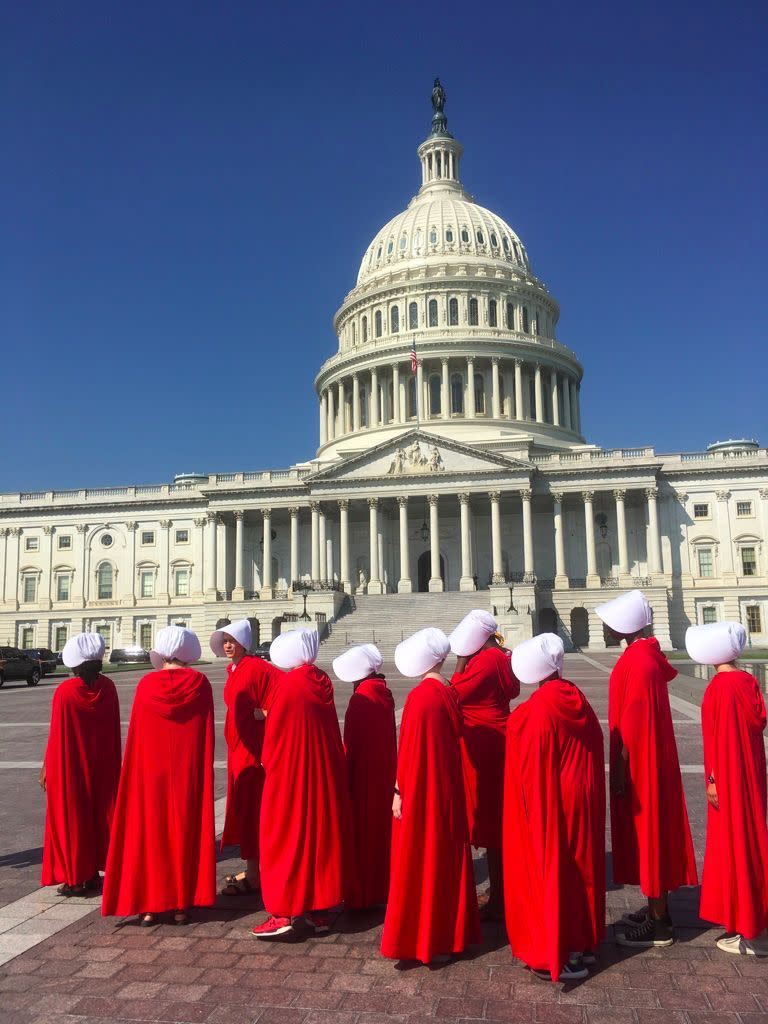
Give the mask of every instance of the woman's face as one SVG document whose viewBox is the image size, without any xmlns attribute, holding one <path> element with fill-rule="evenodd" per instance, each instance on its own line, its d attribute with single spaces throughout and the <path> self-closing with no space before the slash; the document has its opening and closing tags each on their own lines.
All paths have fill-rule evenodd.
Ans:
<svg viewBox="0 0 768 1024">
<path fill-rule="evenodd" d="M 223 650 L 226 657 L 231 660 L 238 660 L 244 656 L 246 652 L 244 647 L 231 637 L 226 636 L 223 642 Z"/>
</svg>

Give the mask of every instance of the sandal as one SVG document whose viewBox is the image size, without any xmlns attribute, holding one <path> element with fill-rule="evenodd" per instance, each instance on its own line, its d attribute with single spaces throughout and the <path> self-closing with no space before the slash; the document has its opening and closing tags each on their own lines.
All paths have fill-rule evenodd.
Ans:
<svg viewBox="0 0 768 1024">
<path fill-rule="evenodd" d="M 143 914 L 139 914 L 138 923 L 140 927 L 152 927 L 161 923 L 158 915 L 151 913 L 147 913 Z"/>
<path fill-rule="evenodd" d="M 86 895 L 87 885 L 83 883 L 79 883 L 73 886 L 66 884 L 61 885 L 57 890 L 57 894 L 64 897 L 81 897 Z"/>
<path fill-rule="evenodd" d="M 235 874 L 226 876 L 224 880 L 224 885 L 220 891 L 220 895 L 234 896 L 242 894 L 255 893 L 260 892 L 260 887 L 251 883 L 244 872 L 239 876 Z"/>
</svg>

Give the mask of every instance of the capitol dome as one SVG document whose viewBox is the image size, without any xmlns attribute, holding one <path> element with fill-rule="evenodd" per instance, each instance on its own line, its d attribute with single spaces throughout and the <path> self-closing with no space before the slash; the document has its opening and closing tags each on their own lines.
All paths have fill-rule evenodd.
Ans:
<svg viewBox="0 0 768 1024">
<path fill-rule="evenodd" d="M 583 370 L 575 354 L 555 337 L 560 308 L 542 281 L 534 275 L 523 241 L 504 219 L 475 202 L 459 178 L 463 146 L 449 133 L 444 110 L 445 95 L 438 81 L 433 97 L 432 133 L 417 149 L 421 170 L 421 185 L 405 210 L 383 225 L 364 252 L 355 284 L 333 319 L 339 342 L 338 352 L 324 362 L 314 382 L 320 403 L 320 459 L 335 459 L 373 446 L 418 426 L 464 442 L 502 450 L 514 446 L 570 447 L 582 443 L 578 394 Z"/>
</svg>

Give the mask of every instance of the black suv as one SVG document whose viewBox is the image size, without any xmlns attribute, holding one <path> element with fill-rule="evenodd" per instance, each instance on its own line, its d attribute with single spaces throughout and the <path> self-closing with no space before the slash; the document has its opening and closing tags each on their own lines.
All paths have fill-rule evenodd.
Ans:
<svg viewBox="0 0 768 1024">
<path fill-rule="evenodd" d="M 23 649 L 22 653 L 39 663 L 43 677 L 56 671 L 58 664 L 57 655 L 49 649 L 41 648 L 33 648 L 29 649 Z"/>
<path fill-rule="evenodd" d="M 0 647 L 0 688 L 6 681 L 15 680 L 25 680 L 28 686 L 37 686 L 42 675 L 42 670 L 39 662 L 30 658 L 26 652 L 12 647 Z"/>
</svg>

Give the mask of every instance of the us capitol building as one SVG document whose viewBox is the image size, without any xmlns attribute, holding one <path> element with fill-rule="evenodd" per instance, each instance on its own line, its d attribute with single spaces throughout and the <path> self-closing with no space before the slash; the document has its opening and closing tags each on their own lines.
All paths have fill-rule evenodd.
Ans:
<svg viewBox="0 0 768 1024">
<path fill-rule="evenodd" d="M 606 643 L 593 606 L 623 589 L 640 586 L 650 598 L 661 645 L 681 646 L 686 626 L 725 618 L 742 620 L 754 643 L 768 643 L 768 452 L 751 441 L 722 442 L 697 453 L 657 454 L 652 447 L 604 450 L 585 441 L 579 397 L 583 368 L 575 352 L 557 338 L 559 305 L 533 270 L 523 241 L 505 221 L 473 200 L 460 181 L 461 144 L 448 132 L 443 88 L 435 82 L 431 134 L 418 148 L 422 185 L 405 210 L 383 225 L 363 254 L 356 282 L 333 319 L 339 349 L 320 366 L 315 382 L 319 414 L 319 446 L 311 459 L 282 470 L 180 475 L 171 483 L 0 495 L 0 643 L 61 649 L 68 635 L 87 628 L 102 631 L 109 646 L 151 645 L 156 629 L 179 622 L 207 634 L 221 618 L 251 617 L 263 642 L 306 617 L 352 641 L 375 638 L 354 633 L 365 607 L 394 639 L 416 627 L 413 592 L 464 592 L 468 603 L 493 608 L 511 641 L 554 628 L 572 645 L 599 648 Z M 422 598 L 424 609 L 459 597 Z"/>
</svg>

